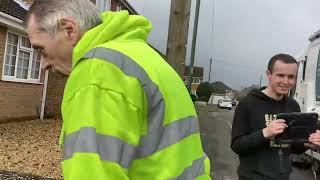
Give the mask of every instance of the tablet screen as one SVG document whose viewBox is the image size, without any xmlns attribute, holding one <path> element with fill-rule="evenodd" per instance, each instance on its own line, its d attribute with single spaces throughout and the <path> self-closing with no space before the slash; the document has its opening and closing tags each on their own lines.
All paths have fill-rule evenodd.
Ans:
<svg viewBox="0 0 320 180">
<path fill-rule="evenodd" d="M 315 132 L 316 132 L 317 127 L 318 115 L 317 113 L 282 113 L 277 115 L 277 119 L 284 119 L 289 127 L 285 128 L 284 132 L 280 134 L 275 137 L 275 143 L 278 144 L 286 144 L 290 143 L 299 142 L 305 143 L 308 142 L 309 135 Z"/>
</svg>

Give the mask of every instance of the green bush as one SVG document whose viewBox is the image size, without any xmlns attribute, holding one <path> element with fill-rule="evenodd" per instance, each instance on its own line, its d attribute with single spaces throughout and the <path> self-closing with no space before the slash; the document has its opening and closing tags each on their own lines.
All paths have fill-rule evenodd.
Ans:
<svg viewBox="0 0 320 180">
<path fill-rule="evenodd" d="M 212 93 L 213 92 L 212 87 L 208 82 L 204 82 L 200 84 L 199 85 L 197 89 L 196 93 L 198 97 L 198 101 L 203 101 L 208 102 Z"/>
<path fill-rule="evenodd" d="M 197 96 L 193 94 L 190 94 L 190 96 L 193 102 L 196 102 L 197 100 Z"/>
</svg>

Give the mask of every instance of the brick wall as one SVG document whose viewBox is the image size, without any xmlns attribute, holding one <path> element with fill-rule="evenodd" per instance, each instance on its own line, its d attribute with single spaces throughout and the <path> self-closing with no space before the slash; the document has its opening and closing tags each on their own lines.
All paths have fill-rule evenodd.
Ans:
<svg viewBox="0 0 320 180">
<path fill-rule="evenodd" d="M 41 106 L 42 85 L 29 84 L 23 83 L 7 82 L 0 80 L 0 119 L 0 123 L 15 120 L 22 120 L 33 119 L 38 117 L 38 111 Z M 7 28 L 0 26 L 0 78 L 1 80 L 2 75 L 4 56 L 6 38 Z"/>
<path fill-rule="evenodd" d="M 191 90 L 195 90 L 196 91 L 199 85 L 200 84 L 193 84 L 192 82 L 191 89 Z"/>
<path fill-rule="evenodd" d="M 58 73 L 55 73 L 51 71 L 49 74 L 48 86 L 47 91 L 46 105 L 45 110 L 45 116 L 48 117 L 61 117 L 61 105 L 64 89 L 66 83 L 67 77 L 64 76 Z"/>
</svg>

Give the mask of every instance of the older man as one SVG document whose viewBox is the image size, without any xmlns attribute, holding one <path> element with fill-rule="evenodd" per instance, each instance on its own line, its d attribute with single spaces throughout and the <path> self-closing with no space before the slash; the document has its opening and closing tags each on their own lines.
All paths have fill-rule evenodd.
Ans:
<svg viewBox="0 0 320 180">
<path fill-rule="evenodd" d="M 112 179 L 116 180 L 125 179 L 146 179 L 150 180 L 175 179 L 191 180 L 196 179 L 210 179 L 209 172 L 209 161 L 202 149 L 196 113 L 192 102 L 183 82 L 175 72 L 146 42 L 147 36 L 151 29 L 151 23 L 142 16 L 129 15 L 127 11 L 102 13 L 101 16 L 90 0 L 35 0 L 29 11 L 27 18 L 27 29 L 31 43 L 41 54 L 42 67 L 46 69 L 51 68 L 69 76 L 65 89 L 62 106 L 63 125 L 61 139 L 64 145 L 63 172 L 65 179 L 86 180 Z"/>
</svg>

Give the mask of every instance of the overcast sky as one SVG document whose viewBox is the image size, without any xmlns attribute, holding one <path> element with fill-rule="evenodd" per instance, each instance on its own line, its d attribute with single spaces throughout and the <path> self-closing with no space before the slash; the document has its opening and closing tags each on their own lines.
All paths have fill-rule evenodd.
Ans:
<svg viewBox="0 0 320 180">
<path fill-rule="evenodd" d="M 208 80 L 209 64 L 209 59 L 213 58 L 211 81 L 221 81 L 235 89 L 239 89 L 243 86 L 248 86 L 252 84 L 259 84 L 260 75 L 263 74 L 263 84 L 266 84 L 265 70 L 270 57 L 277 53 L 287 53 L 295 56 L 299 54 L 308 43 L 308 37 L 320 28 L 320 1 L 316 0 L 300 1 L 302 0 L 243 0 L 239 1 L 233 0 L 201 0 L 200 14 L 195 65 L 205 67 L 204 80 Z M 157 1 L 151 0 L 128 0 L 140 13 L 148 18 L 152 21 L 154 28 L 149 37 L 149 42 L 165 54 L 167 40 L 170 9 L 171 0 L 165 0 Z M 192 6 L 191 21 L 189 30 L 190 36 L 192 32 L 195 4 L 195 0 L 192 0 Z M 189 64 L 190 54 L 190 48 L 187 53 L 187 64 Z M 191 47 L 191 37 L 187 46 Z"/>
</svg>

